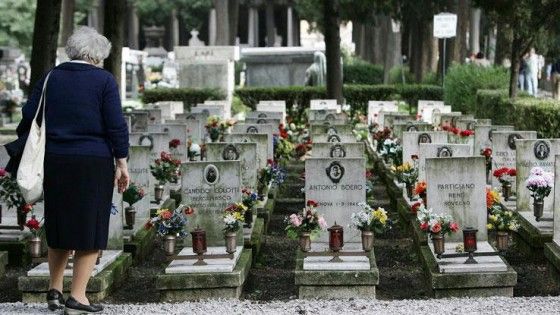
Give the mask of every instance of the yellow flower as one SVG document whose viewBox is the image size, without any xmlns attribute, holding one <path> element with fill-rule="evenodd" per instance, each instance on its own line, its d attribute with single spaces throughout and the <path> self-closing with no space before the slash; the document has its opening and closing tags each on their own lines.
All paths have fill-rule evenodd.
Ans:
<svg viewBox="0 0 560 315">
<path fill-rule="evenodd" d="M 379 208 L 373 211 L 373 217 L 378 220 L 378 221 L 384 225 L 388 219 L 388 217 L 386 212 L 383 208 Z"/>
<path fill-rule="evenodd" d="M 495 222 L 497 221 L 497 216 L 495 215 L 490 215 L 488 218 L 490 221 Z"/>
<path fill-rule="evenodd" d="M 497 190 L 493 189 L 492 189 L 490 193 L 491 196 L 494 204 L 499 203 L 501 202 L 500 197 L 500 195 Z"/>
<path fill-rule="evenodd" d="M 492 224 L 488 224 L 486 225 L 488 230 L 492 230 L 493 229 L 493 225 Z"/>
</svg>

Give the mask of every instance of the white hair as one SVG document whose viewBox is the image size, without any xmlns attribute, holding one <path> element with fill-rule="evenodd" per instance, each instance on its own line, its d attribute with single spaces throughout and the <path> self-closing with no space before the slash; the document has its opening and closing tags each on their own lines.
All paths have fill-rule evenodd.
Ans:
<svg viewBox="0 0 560 315">
<path fill-rule="evenodd" d="M 109 56 L 111 48 L 111 44 L 105 36 L 101 35 L 94 29 L 90 27 L 82 26 L 77 28 L 69 38 L 65 48 L 66 53 L 71 60 L 78 59 L 98 64 Z"/>
</svg>

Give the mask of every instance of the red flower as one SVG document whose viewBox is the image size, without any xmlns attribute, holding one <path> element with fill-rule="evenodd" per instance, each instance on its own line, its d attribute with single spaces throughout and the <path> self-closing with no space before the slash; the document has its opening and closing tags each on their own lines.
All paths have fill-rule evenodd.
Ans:
<svg viewBox="0 0 560 315">
<path fill-rule="evenodd" d="M 165 211 L 161 212 L 160 217 L 164 220 L 166 220 L 171 219 L 172 215 L 171 211 L 167 210 L 169 211 Z"/>
<path fill-rule="evenodd" d="M 509 169 L 507 173 L 508 175 L 513 177 L 516 176 L 516 169 L 514 168 L 510 168 L 512 169 Z"/>
<path fill-rule="evenodd" d="M 484 157 L 490 158 L 492 155 L 492 149 L 490 148 L 484 148 L 486 149 L 482 150 L 481 155 L 486 156 Z"/>
<path fill-rule="evenodd" d="M 271 159 L 267 159 L 267 164 L 269 165 L 273 165 L 274 161 Z"/>
<path fill-rule="evenodd" d="M 510 169 L 506 167 L 501 167 L 503 168 L 496 169 L 493 174 L 494 177 L 499 178 L 506 174 L 512 176 L 516 176 L 516 170 L 514 169 Z"/>
<path fill-rule="evenodd" d="M 0 168 L 0 177 L 3 177 L 7 175 L 7 170 L 6 172 L 4 168 Z"/>
<path fill-rule="evenodd" d="M 186 207 L 184 210 L 184 214 L 186 215 L 190 215 L 194 213 L 194 208 L 190 207 Z"/>
<path fill-rule="evenodd" d="M 461 131 L 459 128 L 453 127 L 452 129 L 451 127 L 451 132 L 456 135 L 458 135 L 462 132 Z"/>
<path fill-rule="evenodd" d="M 169 143 L 169 148 L 177 148 L 181 143 L 182 142 L 178 139 L 172 139 Z"/>
<path fill-rule="evenodd" d="M 414 214 L 416 214 L 418 210 L 422 204 L 422 202 L 418 202 L 414 203 L 411 207 L 411 212 Z"/>
<path fill-rule="evenodd" d="M 147 229 L 148 230 L 152 228 L 153 227 L 153 223 L 150 221 L 146 222 L 144 225 L 144 229 Z"/>
<path fill-rule="evenodd" d="M 372 177 L 373 177 L 373 172 L 371 170 L 367 170 L 365 176 L 366 174 L 366 178 L 369 179 Z"/>
<path fill-rule="evenodd" d="M 437 233 L 441 232 L 442 228 L 442 227 L 440 223 L 437 223 L 432 226 L 431 231 L 433 233 Z"/>
<path fill-rule="evenodd" d="M 28 213 L 33 209 L 33 206 L 30 204 L 25 204 L 21 209 L 23 213 L 27 214 Z"/>
<path fill-rule="evenodd" d="M 463 137 L 468 137 L 474 134 L 474 131 L 470 130 L 464 130 L 460 132 L 460 136 Z"/>
<path fill-rule="evenodd" d="M 429 228 L 429 226 L 427 222 L 422 222 L 420 225 L 420 229 L 424 231 L 427 231 Z"/>
<path fill-rule="evenodd" d="M 312 200 L 308 200 L 307 202 L 307 206 L 309 207 L 313 207 L 314 208 L 318 206 L 318 203 L 316 201 Z"/>
<path fill-rule="evenodd" d="M 450 130 L 450 126 L 446 125 L 445 124 L 442 128 L 443 131 L 449 131 Z"/>
<path fill-rule="evenodd" d="M 171 154 L 168 153 L 164 151 L 163 150 L 160 154 L 160 157 L 162 161 L 167 162 L 171 161 Z"/>
<path fill-rule="evenodd" d="M 34 215 L 26 222 L 25 226 L 29 228 L 31 230 L 39 230 L 40 228 L 40 223 L 36 218 Z"/>
<path fill-rule="evenodd" d="M 449 225 L 450 230 L 453 232 L 457 232 L 459 229 L 459 225 L 455 222 L 451 222 Z"/>
</svg>

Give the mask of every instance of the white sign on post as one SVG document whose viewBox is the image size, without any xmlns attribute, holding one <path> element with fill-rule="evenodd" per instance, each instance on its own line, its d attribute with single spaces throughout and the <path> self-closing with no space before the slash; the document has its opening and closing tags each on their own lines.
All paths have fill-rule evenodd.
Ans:
<svg viewBox="0 0 560 315">
<path fill-rule="evenodd" d="M 433 36 L 436 38 L 450 38 L 456 36 L 457 20 L 457 15 L 450 13 L 442 13 L 434 15 L 433 22 Z"/>
</svg>

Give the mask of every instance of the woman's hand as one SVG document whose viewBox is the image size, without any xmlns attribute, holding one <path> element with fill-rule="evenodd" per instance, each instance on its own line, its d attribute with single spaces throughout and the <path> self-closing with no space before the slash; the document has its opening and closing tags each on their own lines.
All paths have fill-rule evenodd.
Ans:
<svg viewBox="0 0 560 315">
<path fill-rule="evenodd" d="M 129 186 L 130 178 L 128 171 L 127 163 L 126 159 L 118 159 L 116 163 L 116 169 L 115 174 L 114 185 L 118 187 L 118 191 L 119 193 L 123 193 L 128 187 Z"/>
</svg>

